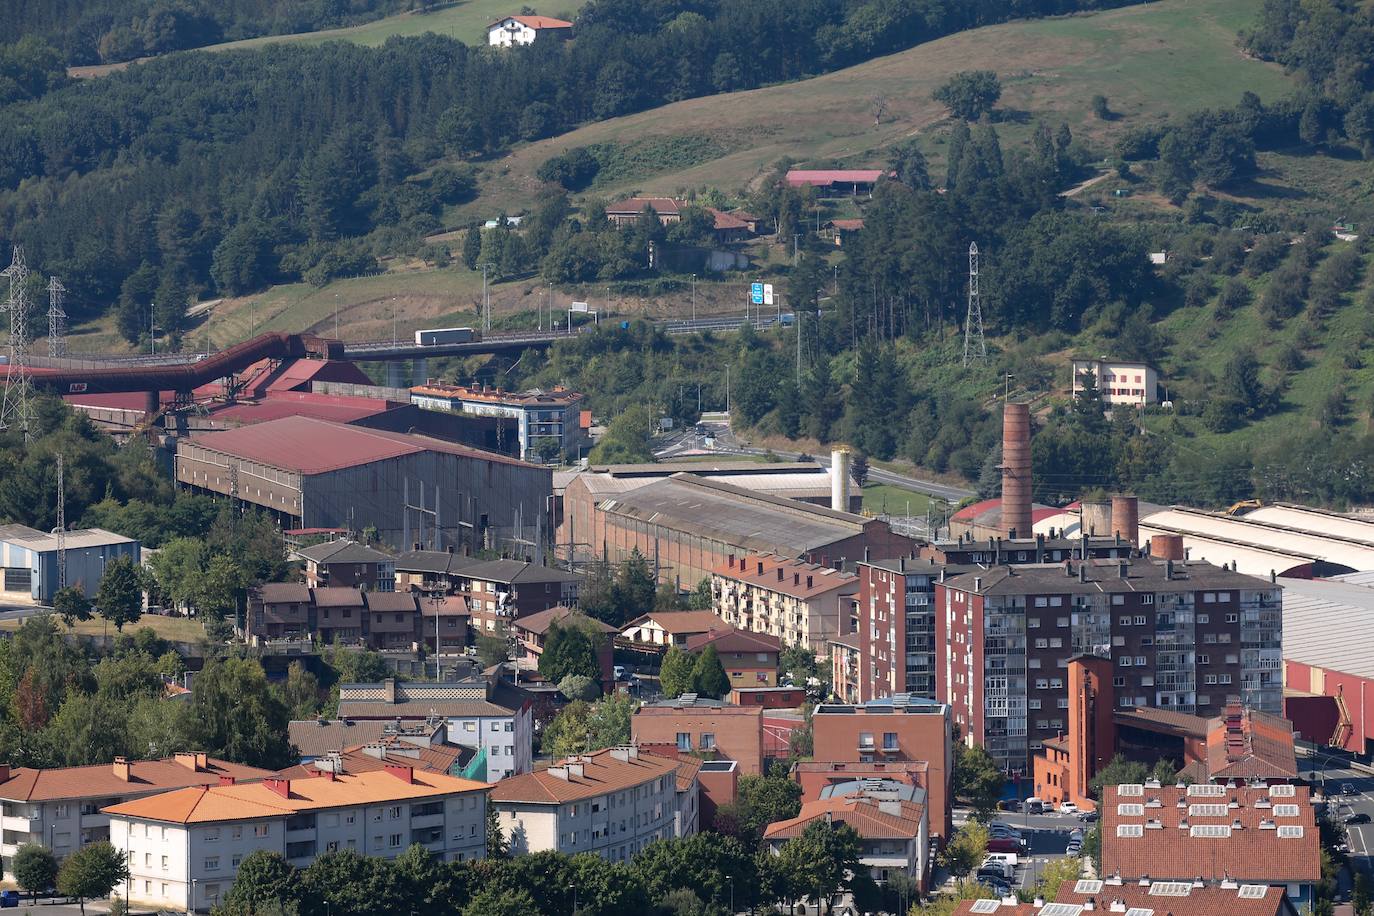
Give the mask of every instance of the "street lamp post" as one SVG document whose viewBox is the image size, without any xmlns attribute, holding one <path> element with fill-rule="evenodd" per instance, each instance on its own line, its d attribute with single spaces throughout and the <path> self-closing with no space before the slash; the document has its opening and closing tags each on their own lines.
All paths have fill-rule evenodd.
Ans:
<svg viewBox="0 0 1374 916">
<path fill-rule="evenodd" d="M 696 299 L 696 286 L 697 274 L 692 274 L 692 318 L 694 322 L 697 316 Z"/>
</svg>

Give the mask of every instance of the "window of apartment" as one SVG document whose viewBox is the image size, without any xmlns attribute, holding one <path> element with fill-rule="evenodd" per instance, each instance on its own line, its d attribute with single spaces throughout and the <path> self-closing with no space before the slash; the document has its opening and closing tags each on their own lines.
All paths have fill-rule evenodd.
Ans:
<svg viewBox="0 0 1374 916">
<path fill-rule="evenodd" d="M 1231 599 L 1230 592 L 1218 592 L 1217 595 L 1217 600 L 1222 603 L 1229 602 Z"/>
<path fill-rule="evenodd" d="M 1036 727 L 1043 730 L 1049 728 L 1049 719 L 1036 719 Z"/>
<path fill-rule="evenodd" d="M 1212 685 L 1217 685 L 1217 675 L 1213 674 L 1206 674 L 1204 678 L 1204 684 L 1211 686 Z"/>
<path fill-rule="evenodd" d="M 471 721 L 465 721 L 463 724 L 464 730 L 468 732 L 476 732 L 476 723 Z"/>
<path fill-rule="evenodd" d="M 1050 648 L 1062 648 L 1063 644 L 1062 638 L 1051 638 L 1049 642 L 1050 642 Z"/>
<path fill-rule="evenodd" d="M 1062 606 L 1063 602 L 1062 596 L 1051 596 L 1049 600 L 1049 605 L 1052 607 L 1058 607 Z"/>
<path fill-rule="evenodd" d="M 399 848 L 402 843 L 402 834 L 398 833 L 394 833 L 389 836 L 388 845 L 391 848 Z"/>
<path fill-rule="evenodd" d="M 1119 626 L 1126 627 L 1131 626 L 1132 617 L 1128 615 L 1124 615 L 1119 618 Z"/>
<path fill-rule="evenodd" d="M 1113 606 L 1119 606 L 1124 604 L 1124 595 L 1120 594 L 1113 594 L 1111 597 L 1111 602 Z"/>
<path fill-rule="evenodd" d="M 1154 646 L 1154 637 L 1150 636 L 1145 636 L 1141 638 L 1141 646 Z"/>
<path fill-rule="evenodd" d="M 1230 685 L 1232 682 L 1232 674 L 1221 674 L 1219 677 L 1219 683 L 1222 685 Z"/>
<path fill-rule="evenodd" d="M 1037 698 L 1035 699 L 1030 699 L 1027 701 L 1028 709 L 1033 710 L 1041 710 L 1041 700 Z"/>
<path fill-rule="evenodd" d="M 1154 686 L 1154 680 L 1153 676 L 1147 675 L 1141 677 L 1141 686 L 1145 687 Z"/>
<path fill-rule="evenodd" d="M 220 861 L 218 857 L 207 857 L 204 861 L 204 871 L 213 871 L 218 870 Z"/>
<path fill-rule="evenodd" d="M 1061 689 L 1063 686 L 1063 682 L 1061 678 L 1050 678 L 1050 689 Z"/>
<path fill-rule="evenodd" d="M 151 867 L 152 863 L 152 856 L 150 852 L 145 852 L 145 861 L 144 863 L 145 867 Z"/>
<path fill-rule="evenodd" d="M 241 839 L 242 835 L 242 826 L 235 826 L 231 828 L 231 839 L 237 840 Z"/>
<path fill-rule="evenodd" d="M 1041 660 L 1037 658 L 1032 658 L 1027 660 L 1028 668 L 1033 669 L 1039 669 L 1041 666 Z"/>
<path fill-rule="evenodd" d="M 1201 665 L 1205 665 L 1210 663 L 1210 655 L 1203 653 L 1197 654 L 1197 664 Z"/>
<path fill-rule="evenodd" d="M 165 871 L 168 869 L 169 863 L 169 859 L 167 855 L 163 855 L 161 858 L 161 869 Z"/>
<path fill-rule="evenodd" d="M 1069 704 L 1067 698 L 1062 697 L 1057 699 L 1057 704 L 1058 708 L 1063 709 L 1067 709 Z"/>
<path fill-rule="evenodd" d="M 1037 689 L 1048 689 L 1049 683 L 1048 679 L 1043 678 L 1039 678 L 1035 680 L 1035 685 Z"/>
<path fill-rule="evenodd" d="M 1114 676 L 1113 679 L 1113 687 L 1124 687 L 1126 682 L 1125 676 Z"/>
<path fill-rule="evenodd" d="M 348 813 L 343 816 L 343 821 L 345 825 L 353 825 L 356 820 L 356 815 L 352 813 Z"/>
<path fill-rule="evenodd" d="M 678 732 L 676 735 L 676 744 L 677 750 L 686 752 L 692 750 L 691 741 L 691 734 L 688 732 Z"/>
<path fill-rule="evenodd" d="M 242 855 L 236 854 L 231 857 L 231 868 L 236 869 L 238 868 L 242 859 Z M 338 844 L 332 844 L 336 846 Z"/>
<path fill-rule="evenodd" d="M 1130 708 L 1133 704 L 1132 698 L 1128 696 L 1121 696 L 1119 700 L 1119 705 L 1124 708 Z"/>
<path fill-rule="evenodd" d="M 1140 667 L 1145 667 L 1147 664 L 1147 658 L 1144 656 L 1135 656 L 1134 661 L 1135 666 Z"/>
<path fill-rule="evenodd" d="M 1203 600 L 1205 604 L 1211 604 L 1216 602 L 1216 593 L 1212 592 L 1206 592 L 1203 596 Z"/>
<path fill-rule="evenodd" d="M 1118 665 L 1121 667 L 1128 667 L 1132 666 L 1132 657 L 1127 655 L 1123 655 L 1118 658 Z"/>
<path fill-rule="evenodd" d="M 710 750 L 715 748 L 716 744 L 714 733 L 701 733 L 699 741 L 699 747 L 703 750 Z"/>
<path fill-rule="evenodd" d="M 1038 629 L 1040 626 L 1040 622 L 1039 618 L 1027 618 L 1027 629 Z"/>
<path fill-rule="evenodd" d="M 1210 696 L 1205 694 L 1199 694 L 1196 699 L 1198 707 L 1206 706 L 1210 704 Z"/>
<path fill-rule="evenodd" d="M 859 736 L 859 745 L 862 747 L 872 748 L 874 745 L 874 737 L 872 732 L 861 732 Z"/>
<path fill-rule="evenodd" d="M 508 721 L 504 723 L 504 730 L 508 733 L 513 732 L 513 722 Z"/>
<path fill-rule="evenodd" d="M 265 823 L 254 825 L 253 831 L 255 837 L 265 837 L 269 836 L 270 829 L 270 825 Z"/>
<path fill-rule="evenodd" d="M 1034 607 L 1046 607 L 1048 604 L 1048 599 L 1043 596 L 1037 596 L 1034 600 Z"/>
<path fill-rule="evenodd" d="M 1237 613 L 1227 613 L 1225 616 L 1225 622 L 1229 624 L 1237 623 L 1239 618 Z"/>
<path fill-rule="evenodd" d="M 1228 633 L 1222 633 L 1218 635 L 1218 642 L 1222 644 L 1227 644 L 1231 643 L 1232 639 L 1232 634 Z"/>
<path fill-rule="evenodd" d="M 1204 644 L 1217 644 L 1217 634 L 1213 633 L 1204 633 Z"/>
<path fill-rule="evenodd" d="M 1145 615 L 1137 615 L 1133 618 L 1135 626 L 1143 626 L 1147 623 L 1147 619 Z"/>
<path fill-rule="evenodd" d="M 217 842 L 220 838 L 220 832 L 219 828 L 211 828 L 206 831 L 204 837 L 205 842 Z"/>
<path fill-rule="evenodd" d="M 883 735 L 883 748 L 887 750 L 896 750 L 898 747 L 898 737 L 896 732 L 885 732 Z"/>
<path fill-rule="evenodd" d="M 1233 665 L 1238 664 L 1238 656 L 1234 654 L 1227 654 L 1225 657 L 1225 662 L 1229 665 Z"/>
<path fill-rule="evenodd" d="M 399 806 L 393 806 L 388 809 L 388 819 L 399 819 L 402 814 L 402 808 Z"/>
<path fill-rule="evenodd" d="M 1196 623 L 1200 625 L 1204 625 L 1209 623 L 1210 619 L 1209 614 L 1202 613 L 1196 615 Z"/>
<path fill-rule="evenodd" d="M 1040 649 L 1044 649 L 1048 647 L 1048 638 L 1037 638 L 1035 641 L 1035 648 Z"/>
<path fill-rule="evenodd" d="M 1139 603 L 1143 605 L 1152 605 L 1155 603 L 1153 594 L 1141 594 Z"/>
</svg>

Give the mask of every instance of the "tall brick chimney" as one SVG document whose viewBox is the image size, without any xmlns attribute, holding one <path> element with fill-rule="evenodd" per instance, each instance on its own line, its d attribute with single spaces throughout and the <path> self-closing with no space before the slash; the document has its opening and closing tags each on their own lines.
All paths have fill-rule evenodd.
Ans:
<svg viewBox="0 0 1374 916">
<path fill-rule="evenodd" d="M 1032 537 L 1030 424 L 1029 407 L 1026 403 L 1008 403 L 1004 407 L 1003 457 L 1002 464 L 1002 511 L 1001 528 L 1005 536 L 1019 538 Z"/>
</svg>

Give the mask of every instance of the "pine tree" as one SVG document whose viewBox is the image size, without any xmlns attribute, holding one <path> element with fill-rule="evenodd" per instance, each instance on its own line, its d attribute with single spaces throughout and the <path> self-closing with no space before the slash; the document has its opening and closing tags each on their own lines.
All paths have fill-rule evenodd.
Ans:
<svg viewBox="0 0 1374 916">
<path fill-rule="evenodd" d="M 694 690 L 698 695 L 719 699 L 725 696 L 730 691 L 730 682 L 714 645 L 707 645 L 697 657 L 694 664 L 691 677 Z"/>
</svg>

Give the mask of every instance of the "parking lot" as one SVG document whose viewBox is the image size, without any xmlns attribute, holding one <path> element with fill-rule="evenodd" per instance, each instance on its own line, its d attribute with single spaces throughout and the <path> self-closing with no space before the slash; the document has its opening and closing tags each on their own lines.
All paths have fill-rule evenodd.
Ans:
<svg viewBox="0 0 1374 916">
<path fill-rule="evenodd" d="M 1026 842 L 1026 851 L 1019 855 L 1014 877 L 1009 884 L 1014 889 L 1032 888 L 1048 863 L 1065 857 L 1072 831 L 1081 830 L 1085 833 L 1094 825 L 1080 821 L 1075 815 L 1066 815 L 1055 812 L 1033 815 L 1022 812 L 999 811 L 992 821 L 993 825 L 1004 825 L 1018 832 Z M 967 821 L 970 812 L 964 809 L 955 809 L 954 818 L 956 827 Z"/>
</svg>

